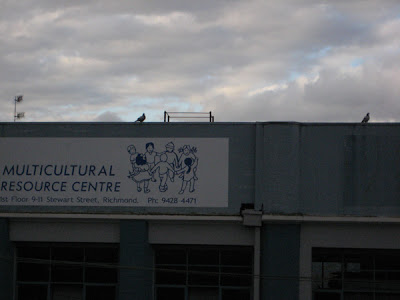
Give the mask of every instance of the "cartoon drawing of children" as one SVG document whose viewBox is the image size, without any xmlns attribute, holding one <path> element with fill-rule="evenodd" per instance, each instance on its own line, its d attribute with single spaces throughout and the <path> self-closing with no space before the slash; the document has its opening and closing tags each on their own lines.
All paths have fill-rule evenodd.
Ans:
<svg viewBox="0 0 400 300">
<path fill-rule="evenodd" d="M 136 151 L 136 147 L 132 144 L 127 147 L 127 150 L 130 155 L 130 161 L 132 166 L 132 170 L 134 170 L 136 165 L 136 158 L 138 154 Z"/>
<path fill-rule="evenodd" d="M 179 168 L 185 167 L 184 166 L 184 160 L 187 158 L 191 158 L 193 162 L 194 161 L 197 159 L 196 155 L 194 154 L 197 150 L 195 147 L 191 148 L 190 145 L 184 145 L 183 147 L 178 150 L 181 154 L 182 153 L 179 158 L 178 163 Z M 196 180 L 198 179 L 196 175 L 197 168 L 196 166 L 193 170 L 194 178 Z M 179 176 L 182 177 L 182 174 Z"/>
<path fill-rule="evenodd" d="M 174 172 L 174 170 L 167 161 L 168 157 L 164 152 L 160 157 L 160 161 L 150 170 L 150 173 L 153 174 L 158 170 L 159 170 L 159 174 L 160 180 L 159 188 L 160 192 L 164 192 L 168 190 L 167 181 L 168 176 L 168 172 Z"/>
<path fill-rule="evenodd" d="M 162 153 L 166 154 L 167 158 L 167 163 L 172 167 L 172 171 L 170 170 L 168 170 L 168 177 L 169 177 L 171 182 L 174 182 L 175 171 L 178 166 L 178 159 L 177 155 L 174 151 L 175 147 L 173 143 L 174 142 L 170 142 L 164 147 L 166 147 L 166 151 Z"/>
<path fill-rule="evenodd" d="M 152 169 L 154 166 L 156 161 L 156 157 L 160 154 L 154 151 L 154 143 L 150 142 L 146 144 L 146 153 L 145 153 L 147 164 L 149 165 L 149 169 Z M 151 180 L 152 182 L 156 182 L 156 180 L 154 177 L 154 173 L 152 173 L 152 177 Z"/>
<path fill-rule="evenodd" d="M 135 182 L 137 183 L 137 191 L 141 193 L 142 187 L 141 189 L 141 184 L 143 181 L 143 185 L 144 193 L 149 193 L 150 189 L 148 188 L 149 184 L 149 180 L 153 177 L 152 176 L 149 172 L 149 166 L 147 163 L 146 158 L 144 154 L 137 154 L 136 159 L 136 161 L 134 171 L 129 177 Z"/>
<path fill-rule="evenodd" d="M 183 194 L 186 188 L 188 183 L 189 183 L 189 192 L 192 192 L 191 193 L 195 191 L 195 180 L 198 180 L 196 179 L 194 171 L 198 164 L 198 158 L 193 159 L 190 157 L 184 158 L 184 162 L 185 166 L 180 169 L 176 171 L 176 174 L 182 174 L 182 184 L 181 189 L 178 194 Z"/>
</svg>

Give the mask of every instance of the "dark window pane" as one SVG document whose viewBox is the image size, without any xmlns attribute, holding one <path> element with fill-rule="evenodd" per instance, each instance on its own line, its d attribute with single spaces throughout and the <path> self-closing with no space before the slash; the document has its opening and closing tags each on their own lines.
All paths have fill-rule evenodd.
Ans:
<svg viewBox="0 0 400 300">
<path fill-rule="evenodd" d="M 47 298 L 47 285 L 18 285 L 17 290 L 17 294 L 18 300 L 46 300 Z"/>
<path fill-rule="evenodd" d="M 332 293 L 316 292 L 314 295 L 313 300 L 341 300 L 341 295 L 338 293 Z"/>
<path fill-rule="evenodd" d="M 323 263 L 320 261 L 313 261 L 312 264 L 312 286 L 313 290 L 318 289 L 322 289 L 322 269 Z"/>
<path fill-rule="evenodd" d="M 116 298 L 116 289 L 115 287 L 103 286 L 86 286 L 86 300 L 115 300 Z"/>
<path fill-rule="evenodd" d="M 156 283 L 159 284 L 167 284 L 182 285 L 186 284 L 186 267 L 164 266 L 160 266 L 162 267 L 157 267 L 156 276 Z"/>
<path fill-rule="evenodd" d="M 118 248 L 106 247 L 100 248 L 102 247 L 90 247 L 85 249 L 86 261 L 89 262 L 97 262 L 114 263 L 118 263 L 119 259 L 118 250 Z"/>
<path fill-rule="evenodd" d="M 371 293 L 366 293 L 352 292 L 348 292 L 344 294 L 344 300 L 373 300 L 373 294 Z"/>
<path fill-rule="evenodd" d="M 81 285 L 53 285 L 52 288 L 52 292 L 51 299 L 54 300 L 71 300 L 69 299 L 78 300 L 83 300 L 83 286 Z"/>
<path fill-rule="evenodd" d="M 53 249 L 52 282 L 83 282 L 83 268 L 84 252 L 84 248 L 72 247 L 55 247 Z"/>
<path fill-rule="evenodd" d="M 252 276 L 253 265 L 252 249 L 248 247 L 185 247 L 180 249 L 167 247 L 155 247 L 156 272 L 155 279 L 155 285 L 174 285 L 186 286 L 185 290 L 185 297 L 188 299 L 197 299 L 201 293 L 204 299 L 213 299 L 214 295 L 212 291 L 218 291 L 218 298 L 222 296 L 220 286 L 234 288 L 241 287 L 237 290 L 241 290 L 248 291 L 244 287 L 250 287 L 253 281 Z M 156 291 L 162 287 L 156 286 Z"/>
<path fill-rule="evenodd" d="M 83 300 L 84 291 L 83 286 L 83 274 L 86 274 L 85 282 L 98 284 L 105 283 L 118 283 L 118 269 L 111 264 L 118 264 L 118 247 L 73 247 L 57 246 L 53 247 L 31 246 L 17 246 L 17 279 L 19 282 L 24 281 L 37 282 L 35 283 L 52 281 L 48 284 L 23 284 L 19 283 L 16 288 L 17 300 L 33 299 L 34 300 L 72 300 Z M 87 299 L 105 299 L 115 300 L 116 286 L 102 286 L 98 285 L 94 286 L 87 285 L 86 291 Z M 50 294 L 48 298 L 48 290 Z"/>
<path fill-rule="evenodd" d="M 31 281 L 40 282 L 47 282 L 49 279 L 49 265 L 47 264 L 33 263 L 34 264 L 28 263 L 20 263 L 22 262 L 18 263 L 17 272 L 17 280 L 20 281 L 28 281 L 33 282 Z"/>
<path fill-rule="evenodd" d="M 384 254 L 380 254 L 376 255 L 375 260 L 375 268 L 378 270 L 400 270 L 400 255 L 399 251 L 397 254 L 393 253 Z"/>
<path fill-rule="evenodd" d="M 157 288 L 157 300 L 184 300 L 185 298 L 185 292 L 184 288 L 172 288 L 161 287 Z"/>
<path fill-rule="evenodd" d="M 190 266 L 189 269 L 189 284 L 192 285 L 211 285 L 215 286 L 219 284 L 219 277 L 218 273 L 219 269 L 218 267 L 194 266 Z"/>
<path fill-rule="evenodd" d="M 344 290 L 366 290 L 373 289 L 374 285 L 373 270 L 373 256 L 369 255 L 360 254 L 358 255 L 346 255 L 345 258 L 344 283 Z"/>
<path fill-rule="evenodd" d="M 52 282 L 82 282 L 83 280 L 83 267 L 81 266 L 73 266 L 62 264 L 52 265 Z"/>
<path fill-rule="evenodd" d="M 17 280 L 22 281 L 48 281 L 49 279 L 50 255 L 50 247 L 28 247 L 24 246 L 17 248 L 18 263 L 17 270 Z"/>
<path fill-rule="evenodd" d="M 333 255 L 324 249 L 324 251 L 317 249 L 313 249 L 313 260 L 312 269 L 313 289 L 341 289 L 342 285 L 342 257 L 338 255 Z"/>
<path fill-rule="evenodd" d="M 251 286 L 252 284 L 252 269 L 244 267 L 223 267 L 221 271 L 222 272 L 221 279 L 221 285 L 226 286 Z"/>
<path fill-rule="evenodd" d="M 250 300 L 251 298 L 250 290 L 245 290 L 233 289 L 231 290 L 227 289 L 223 289 L 222 292 L 222 300 Z"/>
<path fill-rule="evenodd" d="M 387 291 L 400 292 L 400 272 L 398 271 L 375 271 L 375 289 L 378 290 L 383 290 Z M 400 295 L 399 298 L 400 300 Z"/>
<path fill-rule="evenodd" d="M 64 261 L 79 262 L 83 262 L 84 260 L 84 250 L 83 248 L 73 247 L 54 247 L 52 253 L 53 251 L 53 260 Z"/>
<path fill-rule="evenodd" d="M 218 288 L 200 287 L 190 287 L 188 291 L 188 299 L 191 300 L 218 300 L 219 298 L 219 290 Z"/>
<path fill-rule="evenodd" d="M 376 280 L 375 285 L 375 289 L 378 290 L 395 291 L 400 292 L 400 252 L 398 255 L 394 255 L 394 253 L 390 252 L 387 255 L 383 254 L 376 255 L 375 260 L 375 278 Z M 400 295 L 397 295 L 399 298 L 400 300 Z"/>
<path fill-rule="evenodd" d="M 250 250 L 244 249 L 242 250 L 222 250 L 221 253 L 221 264 L 223 265 L 244 266 L 251 266 L 252 264 L 252 253 Z"/>
<path fill-rule="evenodd" d="M 400 299 L 400 294 L 381 293 L 380 294 L 376 294 L 375 299 L 376 300 L 396 300 Z"/>
<path fill-rule="evenodd" d="M 86 281 L 92 283 L 116 283 L 118 280 L 118 273 L 116 268 L 95 268 L 87 267 L 85 273 L 86 277 Z"/>
<path fill-rule="evenodd" d="M 48 260 L 50 257 L 50 248 L 48 247 L 40 247 L 42 246 L 35 247 L 27 246 L 17 247 L 17 254 L 19 258 L 31 258 L 44 259 Z"/>
<path fill-rule="evenodd" d="M 214 250 L 206 249 L 191 249 L 189 252 L 189 264 L 194 265 L 218 265 L 219 263 L 219 251 L 215 249 Z"/>
<path fill-rule="evenodd" d="M 165 248 L 163 249 L 159 249 L 156 251 L 156 255 L 155 260 L 156 264 L 186 264 L 186 251 L 183 249 L 169 249 Z"/>
<path fill-rule="evenodd" d="M 341 266 L 341 262 L 325 262 L 327 261 L 323 262 L 323 288 L 332 289 L 340 289 L 342 286 L 341 282 L 342 282 Z"/>
</svg>

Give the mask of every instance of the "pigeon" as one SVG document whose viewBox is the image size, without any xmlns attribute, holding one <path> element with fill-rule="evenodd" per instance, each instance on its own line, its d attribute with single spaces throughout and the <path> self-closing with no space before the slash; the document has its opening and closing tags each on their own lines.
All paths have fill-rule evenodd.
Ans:
<svg viewBox="0 0 400 300">
<path fill-rule="evenodd" d="M 368 122 L 370 118 L 369 113 L 367 113 L 363 119 L 361 123 L 367 123 Z"/>
<path fill-rule="evenodd" d="M 146 118 L 145 114 L 143 112 L 142 116 L 141 116 L 135 121 L 138 122 L 142 123 Z"/>
</svg>

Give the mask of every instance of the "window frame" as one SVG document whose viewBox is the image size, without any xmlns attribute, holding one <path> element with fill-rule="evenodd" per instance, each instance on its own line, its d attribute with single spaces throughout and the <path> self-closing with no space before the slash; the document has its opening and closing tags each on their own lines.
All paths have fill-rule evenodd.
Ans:
<svg viewBox="0 0 400 300">
<path fill-rule="evenodd" d="M 229 246 L 207 245 L 159 245 L 153 245 L 154 253 L 154 265 L 155 269 L 154 274 L 154 291 L 155 299 L 158 300 L 158 288 L 176 288 L 183 289 L 184 293 L 184 300 L 189 299 L 190 289 L 203 289 L 218 289 L 218 299 L 222 299 L 223 291 L 228 290 L 247 291 L 249 295 L 249 299 L 253 299 L 253 286 L 254 282 L 253 278 L 254 270 L 254 258 L 253 247 L 247 246 Z M 241 286 L 233 285 L 223 285 L 221 282 L 225 273 L 221 271 L 224 268 L 231 268 L 229 267 L 247 269 L 250 271 L 246 274 L 242 273 L 244 277 L 250 276 L 249 284 Z M 197 284 L 189 281 L 191 274 L 196 274 L 191 269 L 191 267 L 200 267 L 219 268 L 215 275 L 218 276 L 218 283 L 214 284 Z M 185 281 L 179 284 L 167 283 L 160 283 L 157 279 L 158 271 L 163 267 L 177 267 L 181 268 L 185 278 Z M 216 251 L 218 254 L 218 263 L 202 264 L 194 264 L 189 262 L 190 254 L 196 251 Z M 249 261 L 247 265 L 227 265 L 222 264 L 222 252 L 232 251 L 242 254 L 248 254 L 250 257 Z M 158 263 L 157 260 L 159 251 L 180 251 L 185 254 L 185 258 L 184 263 L 173 263 L 169 264 L 165 263 Z"/>
<path fill-rule="evenodd" d="M 391 289 L 379 288 L 378 285 L 389 285 L 394 283 L 389 280 L 383 281 L 377 280 L 377 273 L 392 272 L 388 269 L 377 268 L 377 260 L 389 256 L 397 258 L 398 269 L 391 271 L 400 277 L 400 249 L 381 249 L 359 248 L 336 248 L 312 247 L 312 272 L 311 276 L 312 284 L 312 299 L 318 299 L 317 295 L 332 294 L 338 295 L 338 299 L 345 299 L 346 294 L 361 294 L 365 297 L 371 297 L 371 299 L 375 299 L 377 295 L 395 295 L 400 297 L 400 287 L 395 290 Z M 336 263 L 340 264 L 340 275 L 338 288 L 329 288 L 324 287 L 324 264 L 326 261 L 322 259 L 325 255 L 325 258 L 330 256 L 339 258 Z M 355 277 L 352 281 L 352 272 L 349 268 L 349 264 L 357 265 L 358 260 L 361 268 L 354 273 L 358 273 L 360 278 Z M 316 288 L 315 273 L 320 275 L 317 281 L 323 285 Z M 320 271 L 315 272 L 314 263 L 321 263 Z M 330 279 L 335 281 L 337 279 Z"/>
<path fill-rule="evenodd" d="M 19 288 L 25 286 L 39 286 L 46 287 L 47 293 L 46 299 L 51 299 L 56 286 L 80 286 L 81 288 L 82 299 L 86 299 L 86 289 L 93 287 L 111 287 L 114 289 L 115 299 L 118 299 L 119 277 L 119 273 L 118 269 L 119 263 L 120 247 L 118 243 L 80 243 L 74 242 L 70 243 L 64 242 L 14 242 L 14 268 L 15 272 L 14 277 L 14 299 L 19 300 Z M 54 281 L 52 275 L 53 269 L 60 260 L 53 259 L 55 249 L 62 249 L 71 248 L 81 249 L 83 256 L 81 261 L 71 260 L 71 267 L 76 266 L 82 269 L 82 280 L 78 281 Z M 29 265 L 29 258 L 20 257 L 19 253 L 20 249 L 29 248 L 41 248 L 39 247 L 47 248 L 47 259 L 43 259 L 42 263 L 39 261 L 35 262 L 42 266 L 47 266 L 48 275 L 47 280 L 24 280 L 19 277 L 19 273 L 20 267 L 28 263 Z M 109 282 L 92 281 L 88 279 L 86 273 L 89 268 L 96 268 L 96 264 L 98 264 L 100 268 L 102 263 L 105 269 L 109 264 L 110 268 L 115 268 L 115 281 L 111 283 Z M 88 249 L 92 248 L 113 249 L 114 253 L 112 253 L 113 257 L 112 262 L 96 262 L 88 261 Z M 58 264 L 62 266 L 64 264 Z"/>
</svg>

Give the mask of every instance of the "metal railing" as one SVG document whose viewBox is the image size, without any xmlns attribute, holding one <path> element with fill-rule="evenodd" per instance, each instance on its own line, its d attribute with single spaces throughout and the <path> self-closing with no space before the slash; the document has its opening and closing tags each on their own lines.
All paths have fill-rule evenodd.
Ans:
<svg viewBox="0 0 400 300">
<path fill-rule="evenodd" d="M 184 119 L 188 120 L 195 119 L 200 119 L 205 120 L 205 119 L 209 122 L 214 122 L 214 116 L 213 116 L 211 111 L 209 112 L 170 112 L 164 111 L 164 122 L 171 122 L 172 119 Z"/>
</svg>

